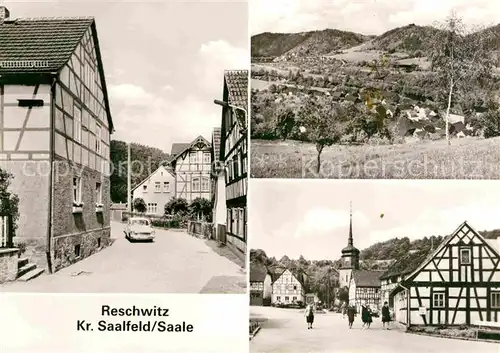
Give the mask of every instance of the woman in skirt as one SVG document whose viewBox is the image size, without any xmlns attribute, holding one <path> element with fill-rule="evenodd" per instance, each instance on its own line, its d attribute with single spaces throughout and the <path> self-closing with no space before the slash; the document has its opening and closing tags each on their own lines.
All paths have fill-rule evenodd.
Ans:
<svg viewBox="0 0 500 353">
<path fill-rule="evenodd" d="M 384 306 L 382 308 L 382 318 L 383 328 L 389 330 L 389 324 L 391 320 L 391 318 L 390 311 L 388 306 L 388 302 L 384 302 Z"/>
<path fill-rule="evenodd" d="M 305 314 L 306 321 L 308 325 L 308 329 L 312 329 L 312 325 L 314 321 L 314 311 L 313 304 L 310 304 L 306 307 Z"/>
</svg>

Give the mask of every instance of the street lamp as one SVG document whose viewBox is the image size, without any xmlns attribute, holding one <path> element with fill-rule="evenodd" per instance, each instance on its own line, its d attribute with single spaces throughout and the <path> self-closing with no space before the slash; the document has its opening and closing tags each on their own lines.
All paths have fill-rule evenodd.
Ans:
<svg viewBox="0 0 500 353">
<path fill-rule="evenodd" d="M 244 120 L 242 130 L 243 130 L 242 133 L 244 133 L 246 132 L 247 124 L 247 110 L 241 107 L 233 105 L 225 101 L 223 101 L 215 99 L 214 102 L 217 105 L 219 105 L 223 107 L 229 107 L 235 111 L 242 111 L 244 115 Z"/>
</svg>

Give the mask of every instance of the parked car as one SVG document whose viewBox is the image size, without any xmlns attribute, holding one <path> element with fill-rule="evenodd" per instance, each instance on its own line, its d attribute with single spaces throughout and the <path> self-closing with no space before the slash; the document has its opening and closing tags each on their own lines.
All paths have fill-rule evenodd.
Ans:
<svg viewBox="0 0 500 353">
<path fill-rule="evenodd" d="M 155 232 L 153 228 L 149 219 L 141 217 L 131 217 L 127 222 L 124 232 L 127 239 L 131 241 L 136 240 L 153 241 L 155 237 Z"/>
</svg>

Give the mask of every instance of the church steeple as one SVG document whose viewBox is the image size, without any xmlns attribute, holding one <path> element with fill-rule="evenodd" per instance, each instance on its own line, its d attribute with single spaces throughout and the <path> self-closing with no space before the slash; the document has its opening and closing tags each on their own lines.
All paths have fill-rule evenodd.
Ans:
<svg viewBox="0 0 500 353">
<path fill-rule="evenodd" d="M 353 242 L 353 222 L 352 217 L 352 201 L 350 204 L 350 210 L 349 215 L 350 219 L 349 228 L 348 243 L 346 248 L 342 249 L 343 267 L 346 268 L 359 269 L 359 255 L 360 251 L 354 247 Z"/>
<path fill-rule="evenodd" d="M 350 218 L 349 233 L 348 242 L 348 246 L 353 247 L 353 240 L 352 223 L 352 200 L 350 203 Z"/>
</svg>

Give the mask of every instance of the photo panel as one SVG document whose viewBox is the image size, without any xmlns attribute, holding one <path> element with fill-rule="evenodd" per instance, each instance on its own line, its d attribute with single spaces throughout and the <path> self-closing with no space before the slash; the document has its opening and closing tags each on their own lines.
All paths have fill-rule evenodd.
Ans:
<svg viewBox="0 0 500 353">
<path fill-rule="evenodd" d="M 34 2 L 3 1 L 0 5 L 0 260 L 1 352 L 140 352 L 248 352 L 246 329 L 248 318 L 247 232 L 249 65 L 248 5 L 246 1 L 214 2 L 203 1 L 103 2 Z"/>
<path fill-rule="evenodd" d="M 467 351 L 498 352 L 498 343 L 495 339 L 500 316 L 500 222 L 497 216 L 500 205 L 497 181 L 429 180 L 422 181 L 380 180 L 253 180 L 249 205 L 251 209 L 250 260 L 250 353 L 279 352 L 400 352 L 403 344 L 409 352 Z M 269 199 L 280 200 L 270 204 Z"/>
</svg>

